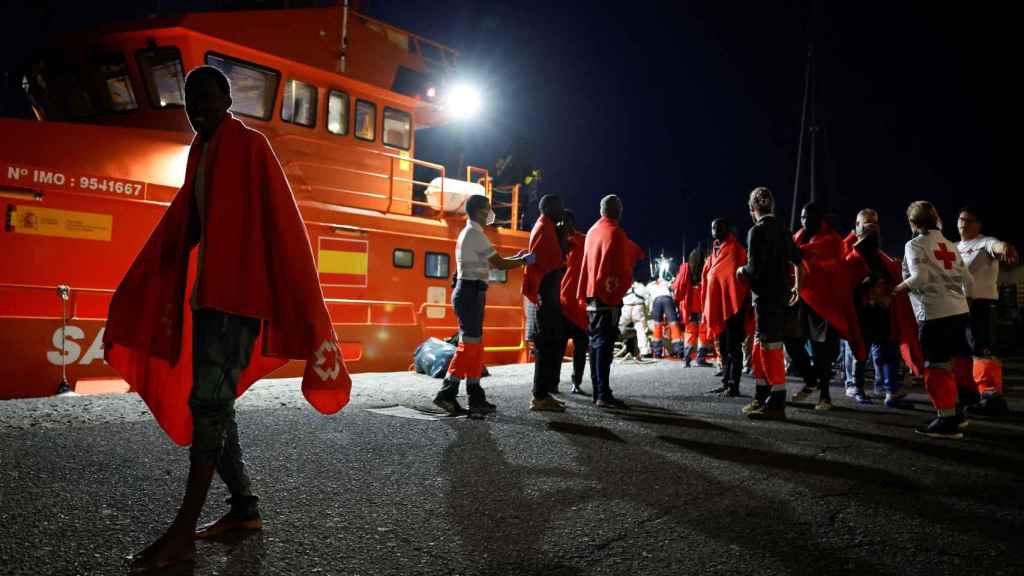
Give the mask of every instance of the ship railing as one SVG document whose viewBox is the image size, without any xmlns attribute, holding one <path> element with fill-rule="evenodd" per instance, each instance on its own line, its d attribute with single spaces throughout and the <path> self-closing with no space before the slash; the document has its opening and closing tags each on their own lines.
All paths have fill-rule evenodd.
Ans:
<svg viewBox="0 0 1024 576">
<path fill-rule="evenodd" d="M 28 304 L 29 313 L 10 314 L 5 311 L 6 307 L 0 307 L 0 318 L 26 317 L 45 319 L 58 319 L 65 321 L 75 319 L 99 319 L 105 312 L 110 296 L 114 294 L 114 289 L 72 287 L 68 285 L 45 285 L 6 283 L 0 283 L 0 293 L 10 292 L 25 295 L 21 298 L 15 297 L 7 302 L 19 301 L 19 305 Z M 92 306 L 87 305 L 89 317 L 79 318 L 79 303 L 82 296 L 90 296 L 99 297 L 97 302 L 91 302 Z M 53 301 L 46 297 L 45 292 L 53 295 Z M 61 312 L 55 312 L 59 308 Z"/>
<path fill-rule="evenodd" d="M 304 175 L 303 168 L 312 168 L 338 170 L 354 175 L 378 179 L 386 182 L 387 193 L 342 188 L 319 183 L 315 185 L 316 189 L 374 200 L 381 200 L 384 204 L 380 211 L 384 213 L 399 213 L 394 209 L 396 204 L 409 206 L 412 213 L 426 217 L 436 215 L 437 220 L 443 218 L 445 214 L 437 208 L 444 205 L 445 191 L 444 180 L 446 172 L 444 166 L 431 162 L 389 153 L 367 150 L 365 151 L 388 158 L 388 171 L 384 173 L 378 171 L 364 170 L 336 163 L 329 163 L 306 160 L 291 160 L 281 163 L 286 170 L 293 169 Z M 428 169 L 441 178 L 439 201 L 435 203 L 416 199 L 415 193 L 409 198 L 395 195 L 396 185 L 407 184 L 418 190 L 425 191 L 430 185 L 430 181 L 399 175 L 399 167 L 402 162 Z M 297 185 L 312 193 L 314 186 L 307 181 Z M 281 138 L 290 138 L 290 134 Z M 418 206 L 419 210 L 411 209 Z"/>
<path fill-rule="evenodd" d="M 312 193 L 313 188 L 373 200 L 383 200 L 383 207 L 379 210 L 384 213 L 402 213 L 442 220 L 453 215 L 440 209 L 445 205 L 446 192 L 445 187 L 446 170 L 443 165 L 402 155 L 369 149 L 361 151 L 389 159 L 387 172 L 361 169 L 340 163 L 328 163 L 305 159 L 289 160 L 281 163 L 286 170 L 294 170 L 303 176 L 304 181 L 295 185 Z M 496 224 L 500 227 L 518 230 L 519 201 L 518 186 L 492 186 L 493 180 L 486 168 L 466 166 L 466 182 L 475 182 L 483 186 L 497 217 Z M 341 188 L 320 183 L 313 185 L 306 180 L 303 168 L 312 168 L 324 170 L 338 170 L 354 175 L 386 181 L 386 193 Z M 435 177 L 441 177 L 439 198 L 432 202 L 427 199 L 425 192 Z M 274 138 L 278 140 L 297 140 L 315 143 L 319 146 L 336 147 L 304 136 L 283 133 Z M 424 179 L 416 179 L 415 170 L 402 167 L 403 163 L 424 169 L 429 175 Z M 396 188 L 405 184 L 413 188 L 410 197 L 396 194 Z M 410 172 L 412 176 L 405 176 L 400 172 Z M 407 209 L 399 210 L 397 205 Z"/>
<path fill-rule="evenodd" d="M 484 187 L 487 196 L 491 203 L 492 210 L 496 216 L 494 224 L 498 226 L 518 230 L 519 202 L 519 184 L 498 186 L 493 186 L 493 179 L 486 168 L 466 166 L 466 182 L 473 182 L 474 175 L 481 174 L 481 176 L 474 181 Z"/>
<path fill-rule="evenodd" d="M 501 227 L 506 227 L 512 230 L 519 230 L 519 221 L 520 213 L 519 198 L 520 184 L 512 184 L 514 185 L 491 186 L 491 197 L 492 209 L 496 215 L 495 224 Z M 503 217 L 507 214 L 507 218 Z"/>
<path fill-rule="evenodd" d="M 429 39 L 391 25 L 385 22 L 372 18 L 360 13 L 359 17 L 365 20 L 368 24 L 373 24 L 369 28 L 383 35 L 393 42 L 397 39 L 402 39 L 407 42 L 406 50 L 410 49 L 408 43 L 415 45 L 415 53 L 419 54 L 428 63 L 442 65 L 452 69 L 456 66 L 457 52 L 451 48 Z"/>
<path fill-rule="evenodd" d="M 499 305 L 485 305 L 485 319 L 487 310 L 502 310 L 518 312 L 522 318 L 518 326 L 485 326 L 486 333 L 492 335 L 496 333 L 515 333 L 518 337 L 518 344 L 501 346 L 484 346 L 484 352 L 522 352 L 525 348 L 525 320 L 522 316 L 523 308 L 519 306 Z M 445 319 L 455 318 L 453 305 L 444 303 L 424 303 L 419 308 L 418 315 L 421 319 L 428 318 L 427 310 L 431 308 L 443 308 L 445 312 Z M 455 324 L 448 325 L 436 324 L 430 324 L 421 320 L 424 330 L 442 331 L 453 334 L 459 332 L 459 326 Z"/>
</svg>

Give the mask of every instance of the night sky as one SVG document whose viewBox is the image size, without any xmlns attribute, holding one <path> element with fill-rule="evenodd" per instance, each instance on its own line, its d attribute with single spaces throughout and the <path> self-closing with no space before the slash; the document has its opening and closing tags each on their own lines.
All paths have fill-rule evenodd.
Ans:
<svg viewBox="0 0 1024 576">
<path fill-rule="evenodd" d="M 1010 206 L 1020 194 L 1009 182 L 1009 139 L 1012 57 L 1010 8 L 929 2 L 634 2 L 612 6 L 597 2 L 527 1 L 507 2 L 371 0 L 362 4 L 369 15 L 459 49 L 461 73 L 485 86 L 486 114 L 471 125 L 447 127 L 421 136 L 418 155 L 449 159 L 453 150 L 426 145 L 443 141 L 462 148 L 467 162 L 491 166 L 500 152 L 533 148 L 535 164 L 544 171 L 543 193 L 561 194 L 585 228 L 596 218 L 599 197 L 618 193 L 625 201 L 624 227 L 644 247 L 678 256 L 685 239 L 688 249 L 707 237 L 711 218 L 732 217 L 742 235 L 749 226 L 745 196 L 757 184 L 771 187 L 787 221 L 792 198 L 807 47 L 815 43 L 817 80 L 819 200 L 834 216 L 841 233 L 846 234 L 858 209 L 871 206 L 881 211 L 884 242 L 895 251 L 909 238 L 903 213 L 910 200 L 929 199 L 939 206 L 949 237 L 955 238 L 956 209 L 971 201 L 986 213 L 986 231 L 1021 244 L 1024 235 Z M 12 3 L 8 10 L 23 26 L 4 38 L 3 65 L 8 69 L 45 35 L 84 24 L 130 18 L 154 11 L 281 5 L 285 2 L 164 2 L 109 2 L 91 13 L 71 2 Z M 809 198 L 805 173 L 801 203 Z M 293 7 L 324 2 L 290 2 Z"/>
</svg>

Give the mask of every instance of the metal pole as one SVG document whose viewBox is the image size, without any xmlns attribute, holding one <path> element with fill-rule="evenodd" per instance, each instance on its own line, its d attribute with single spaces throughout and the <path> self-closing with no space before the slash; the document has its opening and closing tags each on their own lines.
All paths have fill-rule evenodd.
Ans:
<svg viewBox="0 0 1024 576">
<path fill-rule="evenodd" d="M 811 137 L 810 152 L 810 202 L 816 202 L 817 198 L 817 164 L 816 159 L 818 132 L 818 126 L 816 120 L 816 73 L 812 54 L 810 65 L 811 69 L 810 106 L 810 133 Z"/>
<path fill-rule="evenodd" d="M 809 45 L 807 61 L 805 69 L 805 79 L 799 138 L 798 143 L 798 150 L 792 202 L 791 219 L 790 228 L 794 230 L 795 226 L 799 194 L 799 186 L 803 153 L 804 139 L 806 128 L 807 114 L 810 85 L 811 64 L 813 56 L 813 43 Z"/>
<path fill-rule="evenodd" d="M 340 47 L 341 51 L 340 58 L 340 72 L 344 74 L 347 70 L 347 25 L 349 8 L 349 4 L 348 0 L 343 0 L 343 12 L 341 36 L 341 43 Z"/>
</svg>

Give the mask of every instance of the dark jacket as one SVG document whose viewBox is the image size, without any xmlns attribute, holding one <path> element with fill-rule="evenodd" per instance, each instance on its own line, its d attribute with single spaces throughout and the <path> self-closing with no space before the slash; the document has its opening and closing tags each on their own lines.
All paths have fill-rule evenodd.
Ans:
<svg viewBox="0 0 1024 576">
<path fill-rule="evenodd" d="M 778 220 L 774 215 L 765 215 L 748 231 L 748 262 L 742 269 L 750 279 L 754 302 L 783 305 L 788 302 L 790 291 L 791 264 L 798 264 L 802 261 L 800 252 L 793 242 L 791 234 Z"/>
</svg>

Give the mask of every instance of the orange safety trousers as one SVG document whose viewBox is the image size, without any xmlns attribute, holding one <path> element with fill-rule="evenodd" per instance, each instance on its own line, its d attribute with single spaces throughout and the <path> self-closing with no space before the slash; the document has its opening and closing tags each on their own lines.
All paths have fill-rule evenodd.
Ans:
<svg viewBox="0 0 1024 576">
<path fill-rule="evenodd" d="M 956 413 L 957 391 L 957 383 L 953 371 L 944 368 L 926 367 L 924 373 L 925 388 L 935 408 L 940 416 L 952 416 Z"/>
<path fill-rule="evenodd" d="M 759 340 L 755 339 L 752 350 L 752 366 L 755 379 L 759 384 L 764 383 L 770 386 L 775 390 L 784 390 L 786 381 L 785 368 L 785 360 L 782 343 L 772 343 L 765 347 Z"/>
<path fill-rule="evenodd" d="M 1001 394 L 1003 390 L 1002 363 L 997 359 L 988 357 L 973 357 L 972 376 L 979 392 L 984 395 Z"/>
<path fill-rule="evenodd" d="M 449 375 L 460 379 L 464 378 L 474 380 L 478 380 L 482 375 L 483 368 L 482 355 L 483 350 L 482 343 L 468 343 L 460 341 L 458 345 L 449 367 Z"/>
</svg>

